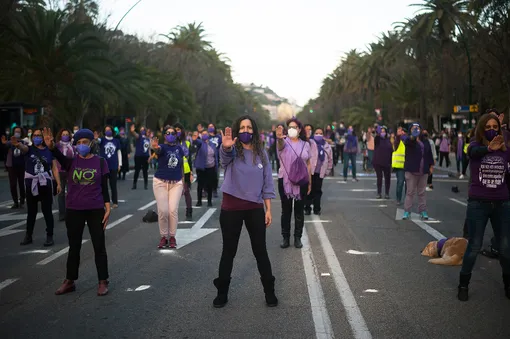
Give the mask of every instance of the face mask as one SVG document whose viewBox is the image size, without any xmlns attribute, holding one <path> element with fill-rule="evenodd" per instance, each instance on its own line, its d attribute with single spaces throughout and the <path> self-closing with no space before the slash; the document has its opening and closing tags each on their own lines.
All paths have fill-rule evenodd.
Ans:
<svg viewBox="0 0 510 339">
<path fill-rule="evenodd" d="M 414 137 L 418 137 L 420 134 L 420 130 L 418 129 L 414 129 L 411 131 L 411 135 Z"/>
<path fill-rule="evenodd" d="M 349 134 L 347 135 L 352 135 L 353 131 L 353 129 L 349 128 L 347 132 Z"/>
<path fill-rule="evenodd" d="M 15 135 L 14 136 L 19 139 L 21 137 L 21 133 L 17 132 L 13 134 Z"/>
<path fill-rule="evenodd" d="M 79 154 L 83 157 L 87 156 L 90 152 L 90 150 L 91 150 L 89 145 L 82 144 L 78 144 L 80 145 L 77 145 L 77 150 Z"/>
<path fill-rule="evenodd" d="M 243 133 L 239 133 L 239 139 L 243 144 L 247 144 L 251 143 L 253 136 L 253 134 L 248 132 L 241 132 Z"/>
<path fill-rule="evenodd" d="M 176 132 L 177 139 L 178 138 L 180 138 L 182 134 L 181 132 Z"/>
<path fill-rule="evenodd" d="M 386 134 L 386 132 L 381 132 L 380 135 L 382 138 L 385 138 Z"/>
<path fill-rule="evenodd" d="M 210 137 L 206 134 L 203 134 L 201 137 L 203 141 L 207 141 L 209 138 Z"/>
<path fill-rule="evenodd" d="M 176 137 L 176 136 L 172 134 L 168 134 L 166 135 L 165 136 L 165 140 L 169 143 L 175 143 L 177 138 Z"/>
<path fill-rule="evenodd" d="M 76 129 L 74 130 L 74 134 L 75 134 L 80 130 Z"/>
<path fill-rule="evenodd" d="M 61 140 L 61 141 L 65 142 L 69 142 L 70 140 L 70 136 L 68 135 L 62 135 Z"/>
<path fill-rule="evenodd" d="M 447 137 L 447 134 L 443 134 L 442 137 L 445 138 Z"/>
<path fill-rule="evenodd" d="M 215 128 L 213 127 L 209 127 L 208 130 L 209 133 L 214 133 L 215 132 Z"/>
<path fill-rule="evenodd" d="M 340 124 L 340 128 L 344 128 L 344 125 L 342 124 Z"/>
<path fill-rule="evenodd" d="M 298 136 L 298 132 L 297 129 L 293 128 L 290 128 L 288 131 L 288 136 L 291 138 L 296 138 Z"/>
<path fill-rule="evenodd" d="M 144 130 L 143 130 L 139 133 L 143 136 L 147 135 L 146 134 L 146 131 Z"/>
<path fill-rule="evenodd" d="M 314 138 L 315 141 L 318 142 L 322 142 L 324 140 L 323 135 L 315 135 Z"/>
<path fill-rule="evenodd" d="M 40 136 L 36 136 L 33 138 L 33 142 L 35 146 L 38 146 L 42 144 L 43 140 L 44 139 Z"/>
<path fill-rule="evenodd" d="M 498 131 L 491 129 L 484 132 L 486 138 L 489 142 L 491 141 L 499 134 Z"/>
<path fill-rule="evenodd" d="M 32 133 L 28 133 L 28 137 L 31 137 L 32 135 Z"/>
<path fill-rule="evenodd" d="M 105 136 L 111 137 L 113 134 L 111 130 L 107 130 L 106 132 L 105 130 Z"/>
<path fill-rule="evenodd" d="M 458 137 L 461 138 L 462 138 L 462 134 L 458 134 Z"/>
<path fill-rule="evenodd" d="M 125 137 L 125 133 L 123 132 L 121 132 L 120 135 L 123 139 Z"/>
</svg>

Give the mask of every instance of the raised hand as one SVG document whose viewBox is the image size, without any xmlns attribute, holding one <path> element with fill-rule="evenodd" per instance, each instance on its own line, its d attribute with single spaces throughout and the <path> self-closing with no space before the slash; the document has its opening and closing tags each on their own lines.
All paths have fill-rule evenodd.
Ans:
<svg viewBox="0 0 510 339">
<path fill-rule="evenodd" d="M 151 142 L 151 146 L 154 150 L 155 149 L 159 148 L 159 139 L 157 137 L 153 137 L 155 138 L 152 138 Z"/>
<path fill-rule="evenodd" d="M 16 147 L 19 143 L 18 139 L 14 136 L 11 136 L 10 141 L 12 146 Z"/>
<path fill-rule="evenodd" d="M 237 138 L 232 139 L 232 130 L 230 127 L 226 127 L 228 128 L 225 128 L 225 132 L 221 131 L 222 137 L 222 146 L 227 149 L 231 148 L 235 143 L 237 140 Z"/>
<path fill-rule="evenodd" d="M 130 130 L 131 132 L 135 132 L 135 125 L 133 125 L 135 124 L 131 125 Z"/>
<path fill-rule="evenodd" d="M 45 128 L 47 127 L 43 128 L 43 135 L 44 141 L 47 147 L 51 149 L 55 148 L 54 147 L 54 139 L 53 134 L 50 128 Z"/>
<path fill-rule="evenodd" d="M 281 125 L 277 127 L 276 131 L 276 135 L 277 139 L 282 139 L 284 138 L 283 129 L 283 125 L 282 127 Z"/>
</svg>

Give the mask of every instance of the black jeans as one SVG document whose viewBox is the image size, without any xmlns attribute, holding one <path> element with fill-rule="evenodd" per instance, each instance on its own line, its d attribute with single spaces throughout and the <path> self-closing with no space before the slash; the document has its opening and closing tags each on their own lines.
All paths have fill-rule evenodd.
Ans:
<svg viewBox="0 0 510 339">
<path fill-rule="evenodd" d="M 312 176 L 312 188 L 310 194 L 306 195 L 305 206 L 305 211 L 311 211 L 311 206 L 313 203 L 313 210 L 315 214 L 320 213 L 321 209 L 321 201 L 322 193 L 323 178 L 320 178 L 320 175 L 316 173 Z"/>
<path fill-rule="evenodd" d="M 112 194 L 111 193 L 112 200 L 112 204 L 118 204 L 118 199 L 117 180 L 118 180 L 117 175 L 118 169 L 110 169 L 109 183 Z"/>
<path fill-rule="evenodd" d="M 292 211 L 294 207 L 294 219 L 295 223 L 294 236 L 300 238 L 302 235 L 304 224 L 304 209 L 305 201 L 307 194 L 308 186 L 301 186 L 300 192 L 301 200 L 297 200 L 287 197 L 285 193 L 283 183 L 283 179 L 280 178 L 278 181 L 278 188 L 281 201 L 282 208 L 281 221 L 282 236 L 286 238 L 290 237 Z"/>
<path fill-rule="evenodd" d="M 217 185 L 217 181 L 218 181 L 217 177 L 216 168 L 212 167 L 213 168 L 207 168 L 204 170 L 197 170 L 197 174 L 198 178 L 197 177 L 198 185 L 197 192 L 198 196 L 197 198 L 200 203 L 202 200 L 202 193 L 205 188 L 207 192 L 208 203 L 212 201 L 212 195 L 213 191 Z"/>
<path fill-rule="evenodd" d="M 143 172 L 144 183 L 146 187 L 148 184 L 148 161 L 149 157 L 147 156 L 135 156 L 135 168 L 133 186 L 136 187 L 136 186 L 140 171 L 141 169 Z"/>
<path fill-rule="evenodd" d="M 24 165 L 19 166 L 7 167 L 9 179 L 10 188 L 11 196 L 15 204 L 20 203 L 24 204 L 26 196 L 25 193 L 25 188 L 24 179 L 25 169 Z M 20 193 L 18 197 L 18 186 Z M 19 196 L 19 201 L 18 199 Z"/>
<path fill-rule="evenodd" d="M 439 159 L 440 157 L 439 166 L 440 167 L 442 167 L 443 162 L 443 158 L 446 162 L 446 167 L 448 168 L 450 165 L 449 152 L 440 152 Z"/>
<path fill-rule="evenodd" d="M 381 195 L 382 187 L 382 180 L 384 174 L 385 190 L 385 195 L 389 195 L 390 190 L 391 176 L 391 167 L 387 166 L 374 165 L 375 173 L 376 171 L 377 181 L 377 193 Z"/>
<path fill-rule="evenodd" d="M 219 280 L 226 280 L 230 279 L 233 266 L 234 257 L 235 258 L 242 229 L 243 221 L 249 234 L 253 253 L 257 262 L 257 266 L 262 279 L 271 279 L 273 275 L 270 261 L 268 255 L 266 245 L 266 236 L 265 213 L 263 207 L 258 209 L 234 211 L 227 211 L 222 209 L 220 213 L 220 224 L 223 241 L 222 253 L 219 268 Z"/>
<path fill-rule="evenodd" d="M 344 160 L 343 154 L 344 146 L 345 145 L 340 145 L 338 144 L 336 145 L 337 155 L 337 161 L 332 165 L 335 166 L 336 166 L 338 162 L 339 158 L 342 164 Z"/>
<path fill-rule="evenodd" d="M 46 186 L 38 186 L 38 195 L 34 197 L 31 191 L 31 186 L 26 185 L 27 215 L 27 235 L 31 237 L 33 233 L 35 225 L 37 215 L 38 211 L 38 202 L 41 202 L 41 211 L 44 217 L 46 225 L 46 232 L 48 236 L 53 236 L 54 226 L 54 220 L 52 212 L 52 204 L 53 200 L 52 189 L 52 181 L 48 179 Z"/>
<path fill-rule="evenodd" d="M 108 273 L 108 265 L 105 241 L 105 233 L 103 229 L 103 225 L 102 220 L 104 216 L 104 209 L 82 210 L 76 210 L 68 209 L 66 215 L 66 225 L 69 244 L 69 249 L 67 261 L 67 269 L 66 278 L 70 280 L 77 280 L 79 275 L 80 255 L 83 233 L 86 221 L 88 226 L 90 235 L 94 250 L 96 267 L 98 276 L 98 280 L 107 280 L 109 276 Z"/>
<path fill-rule="evenodd" d="M 468 154 L 463 153 L 462 160 L 462 175 L 466 176 L 466 172 L 469 164 L 469 159 L 467 155 Z"/>
</svg>

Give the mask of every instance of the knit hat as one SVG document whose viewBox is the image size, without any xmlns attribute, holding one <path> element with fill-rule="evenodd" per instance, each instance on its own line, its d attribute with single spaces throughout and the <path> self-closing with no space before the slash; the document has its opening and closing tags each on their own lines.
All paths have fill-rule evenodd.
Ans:
<svg viewBox="0 0 510 339">
<path fill-rule="evenodd" d="M 74 134 L 73 139 L 75 145 L 77 141 L 81 139 L 86 139 L 93 140 L 94 138 L 94 134 L 91 130 L 87 129 L 80 129 L 79 131 Z"/>
</svg>

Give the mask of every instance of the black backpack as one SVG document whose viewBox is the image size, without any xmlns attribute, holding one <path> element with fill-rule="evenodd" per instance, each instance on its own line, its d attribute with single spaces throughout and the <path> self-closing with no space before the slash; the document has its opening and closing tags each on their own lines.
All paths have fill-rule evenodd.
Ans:
<svg viewBox="0 0 510 339">
<path fill-rule="evenodd" d="M 146 213 L 146 214 L 142 219 L 143 222 L 150 223 L 157 222 L 158 220 L 158 214 L 153 210 L 151 210 Z"/>
</svg>

